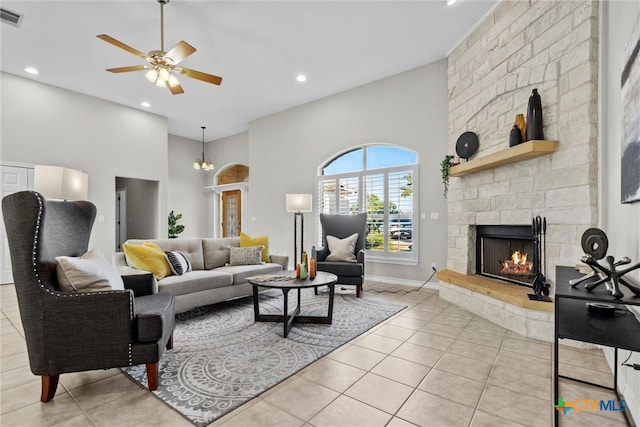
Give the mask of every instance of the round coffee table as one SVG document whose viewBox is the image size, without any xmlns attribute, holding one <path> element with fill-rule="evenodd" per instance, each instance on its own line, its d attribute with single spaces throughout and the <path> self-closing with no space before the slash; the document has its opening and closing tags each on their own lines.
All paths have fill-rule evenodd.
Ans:
<svg viewBox="0 0 640 427">
<path fill-rule="evenodd" d="M 271 274 L 249 277 L 248 282 L 253 286 L 254 318 L 256 322 L 260 321 L 265 322 L 284 322 L 283 334 L 285 339 L 294 323 L 308 323 L 331 324 L 332 320 L 335 286 L 338 277 L 332 273 L 318 272 L 313 280 L 308 279 L 302 280 L 295 277 L 295 271 L 284 271 L 275 274 Z M 319 286 L 329 286 L 329 301 L 328 312 L 326 316 L 320 316 L 300 315 L 301 293 L 301 289 L 317 287 Z M 280 289 L 283 293 L 283 314 L 261 314 L 259 311 L 258 292 L 258 287 Z M 298 292 L 297 305 L 295 310 L 290 314 L 288 312 L 288 292 L 296 288 Z"/>
</svg>

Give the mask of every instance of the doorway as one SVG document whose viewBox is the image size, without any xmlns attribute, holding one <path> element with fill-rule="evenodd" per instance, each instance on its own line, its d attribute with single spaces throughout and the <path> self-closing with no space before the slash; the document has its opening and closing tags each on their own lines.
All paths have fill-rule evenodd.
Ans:
<svg viewBox="0 0 640 427">
<path fill-rule="evenodd" d="M 122 243 L 129 239 L 145 239 L 164 238 L 166 235 L 158 236 L 158 219 L 159 182 L 141 179 L 121 177 L 116 177 L 115 188 L 116 207 L 115 218 L 115 250 L 120 252 Z"/>
<path fill-rule="evenodd" d="M 241 190 L 233 190 L 229 191 L 223 191 L 222 196 L 222 237 L 234 237 L 238 236 L 242 229 L 241 214 L 242 210 L 241 195 Z"/>
<path fill-rule="evenodd" d="M 215 186 L 209 187 L 214 193 L 214 209 L 213 213 L 214 227 L 214 237 L 232 237 L 239 236 L 243 229 L 244 224 L 246 224 L 247 207 L 247 198 L 249 175 L 249 167 L 240 164 L 226 165 L 219 171 L 214 179 Z"/>
</svg>

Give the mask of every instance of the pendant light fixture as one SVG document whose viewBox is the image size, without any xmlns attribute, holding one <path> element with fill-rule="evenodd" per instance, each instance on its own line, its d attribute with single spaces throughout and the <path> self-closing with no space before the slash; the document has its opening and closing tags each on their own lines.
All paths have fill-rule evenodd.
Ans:
<svg viewBox="0 0 640 427">
<path fill-rule="evenodd" d="M 209 159 L 205 159 L 204 148 L 204 131 L 206 128 L 205 126 L 201 126 L 202 130 L 202 158 L 196 158 L 196 159 L 193 165 L 194 169 L 199 170 L 210 171 L 214 169 L 213 163 Z"/>
</svg>

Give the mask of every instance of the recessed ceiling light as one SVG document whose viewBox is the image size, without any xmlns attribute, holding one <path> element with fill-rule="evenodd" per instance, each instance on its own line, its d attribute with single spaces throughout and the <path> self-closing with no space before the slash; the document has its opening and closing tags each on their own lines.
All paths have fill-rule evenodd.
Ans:
<svg viewBox="0 0 640 427">
<path fill-rule="evenodd" d="M 140 104 L 144 107 L 148 107 L 146 108 L 150 107 L 150 103 L 145 101 Z"/>
<path fill-rule="evenodd" d="M 455 4 L 459 0 L 446 0 L 446 4 L 449 6 L 451 6 Z"/>
<path fill-rule="evenodd" d="M 27 73 L 34 74 L 34 75 L 38 74 L 38 70 L 36 68 L 32 67 L 29 67 L 25 68 L 25 70 Z"/>
<path fill-rule="evenodd" d="M 296 80 L 299 82 L 305 82 L 307 79 L 306 75 L 302 74 L 299 74 L 296 76 Z"/>
</svg>

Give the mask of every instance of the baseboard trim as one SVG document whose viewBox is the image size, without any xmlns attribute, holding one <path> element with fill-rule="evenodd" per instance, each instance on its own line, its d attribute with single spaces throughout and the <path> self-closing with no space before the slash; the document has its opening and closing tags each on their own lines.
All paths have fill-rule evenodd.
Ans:
<svg viewBox="0 0 640 427">
<path fill-rule="evenodd" d="M 419 287 L 424 284 L 423 288 L 439 289 L 439 283 L 435 282 L 428 281 L 425 285 L 425 281 L 421 281 L 405 279 L 391 278 L 393 277 L 376 276 L 366 275 L 364 280 L 369 280 L 377 282 L 413 287 Z"/>
</svg>

